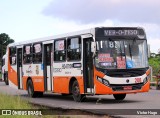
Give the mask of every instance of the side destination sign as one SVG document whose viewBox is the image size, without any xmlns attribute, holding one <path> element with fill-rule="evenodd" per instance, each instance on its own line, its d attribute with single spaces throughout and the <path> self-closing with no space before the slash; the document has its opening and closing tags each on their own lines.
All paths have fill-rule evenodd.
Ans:
<svg viewBox="0 0 160 118">
<path fill-rule="evenodd" d="M 128 29 L 120 30 L 115 30 L 107 29 L 109 30 L 104 30 L 104 36 L 134 36 L 138 35 L 138 30 L 133 29 L 135 30 Z"/>
</svg>

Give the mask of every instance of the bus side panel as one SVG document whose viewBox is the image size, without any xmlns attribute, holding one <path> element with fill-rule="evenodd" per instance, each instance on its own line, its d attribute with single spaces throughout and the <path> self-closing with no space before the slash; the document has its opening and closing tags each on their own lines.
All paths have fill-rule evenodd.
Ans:
<svg viewBox="0 0 160 118">
<path fill-rule="evenodd" d="M 34 89 L 34 91 L 44 91 L 44 83 L 43 68 L 42 69 L 41 64 L 24 64 L 23 67 L 23 89 L 26 90 L 27 90 L 27 79 L 30 78 L 31 78 L 33 83 Z"/>
<path fill-rule="evenodd" d="M 27 90 L 27 82 L 28 76 L 23 76 L 23 81 L 22 79 L 23 83 L 23 89 L 26 90 Z"/>
<path fill-rule="evenodd" d="M 31 78 L 33 83 L 34 89 L 34 91 L 39 91 L 44 92 L 44 77 L 42 76 L 32 76 L 29 78 Z M 23 76 L 23 89 L 26 90 L 27 90 L 27 82 L 28 76 Z"/>
<path fill-rule="evenodd" d="M 61 93 L 68 93 L 69 95 L 69 83 L 71 79 L 71 77 L 65 77 L 67 76 L 61 77 L 63 76 L 60 77 L 56 76 L 56 78 L 55 76 L 53 80 L 54 86 L 54 92 Z M 77 76 L 79 77 L 74 77 L 77 79 L 80 89 L 80 93 L 83 94 L 84 93 L 84 89 L 83 78 L 82 76 Z"/>
<path fill-rule="evenodd" d="M 34 87 L 34 91 L 39 91 L 44 92 L 44 76 L 34 76 L 30 77 L 32 78 L 33 85 Z"/>
<path fill-rule="evenodd" d="M 57 77 L 54 77 L 53 81 L 54 85 L 54 92 L 59 93 L 69 93 L 69 84 L 70 78 L 68 77 L 61 77 L 63 76 L 59 77 L 55 76 Z"/>
<path fill-rule="evenodd" d="M 8 73 L 8 78 L 11 83 L 17 86 L 18 86 L 17 75 L 16 69 L 17 71 L 16 66 L 12 67 L 8 62 L 8 70 L 9 68 Z"/>
</svg>

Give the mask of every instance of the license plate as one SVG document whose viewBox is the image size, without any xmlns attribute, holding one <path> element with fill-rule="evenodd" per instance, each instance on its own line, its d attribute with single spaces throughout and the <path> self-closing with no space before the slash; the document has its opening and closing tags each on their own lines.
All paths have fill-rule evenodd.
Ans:
<svg viewBox="0 0 160 118">
<path fill-rule="evenodd" d="M 132 86 L 123 86 L 123 90 L 132 90 Z"/>
</svg>

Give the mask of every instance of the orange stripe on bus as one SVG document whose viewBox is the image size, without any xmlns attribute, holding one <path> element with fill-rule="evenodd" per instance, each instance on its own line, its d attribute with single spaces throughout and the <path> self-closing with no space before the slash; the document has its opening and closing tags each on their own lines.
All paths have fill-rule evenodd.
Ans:
<svg viewBox="0 0 160 118">
<path fill-rule="evenodd" d="M 146 72 L 147 77 L 150 73 L 150 69 L 149 68 Z"/>
<path fill-rule="evenodd" d="M 56 76 L 56 78 L 55 76 L 53 80 L 54 86 L 53 84 L 54 90 L 53 92 L 60 93 L 65 93 L 69 94 L 69 83 L 71 79 L 71 76 Z M 79 76 L 75 77 L 78 82 L 80 89 L 80 93 L 83 94 L 84 92 L 84 88 L 83 77 L 82 76 Z"/>
</svg>

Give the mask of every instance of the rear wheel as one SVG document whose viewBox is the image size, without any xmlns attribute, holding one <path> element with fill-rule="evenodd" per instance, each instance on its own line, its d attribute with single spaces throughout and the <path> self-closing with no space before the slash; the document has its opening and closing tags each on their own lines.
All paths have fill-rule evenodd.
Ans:
<svg viewBox="0 0 160 118">
<path fill-rule="evenodd" d="M 69 96 L 71 94 L 67 94 L 63 93 L 60 95 L 65 96 Z"/>
<path fill-rule="evenodd" d="M 36 92 L 38 98 L 39 97 L 43 97 L 43 92 Z"/>
<path fill-rule="evenodd" d="M 79 102 L 83 101 L 85 99 L 85 95 L 81 94 L 80 95 L 80 90 L 78 82 L 75 80 L 72 85 L 72 93 L 74 101 Z"/>
<path fill-rule="evenodd" d="M 123 100 L 126 96 L 126 94 L 113 94 L 114 98 L 117 100 Z"/>
<path fill-rule="evenodd" d="M 8 75 L 6 74 L 4 74 L 4 80 L 6 85 L 9 85 L 8 79 Z"/>
</svg>

